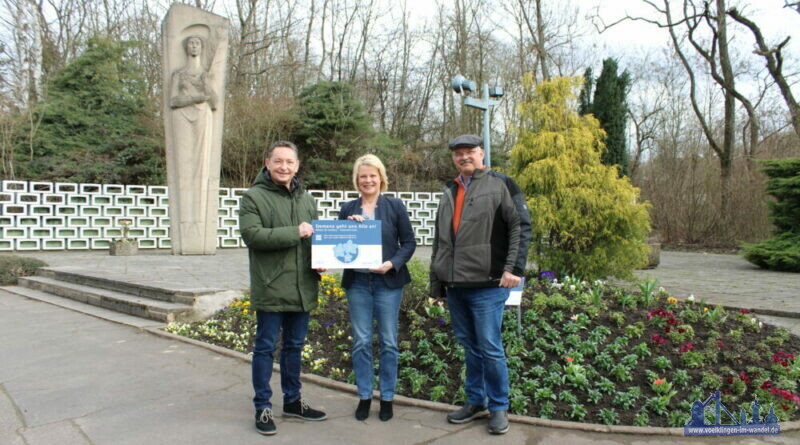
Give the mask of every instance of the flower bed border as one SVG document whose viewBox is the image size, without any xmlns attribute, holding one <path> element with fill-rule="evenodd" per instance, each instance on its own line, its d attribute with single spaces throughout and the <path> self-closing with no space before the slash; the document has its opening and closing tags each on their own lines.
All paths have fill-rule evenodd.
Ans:
<svg viewBox="0 0 800 445">
<path fill-rule="evenodd" d="M 673 428 L 659 427 L 649 427 L 618 425 L 610 425 L 554 420 L 519 415 L 509 414 L 509 421 L 516 423 L 530 425 L 602 433 L 653 435 L 664 436 L 684 436 L 684 429 L 680 427 Z M 246 354 L 211 344 L 164 331 L 162 327 L 147 327 L 142 330 L 154 335 L 198 346 L 217 353 L 249 363 L 253 360 Z M 301 373 L 301 380 L 331 389 L 357 394 L 356 386 L 313 374 Z M 397 404 L 428 409 L 443 412 L 450 412 L 458 407 L 443 403 L 424 400 L 398 395 L 393 399 Z M 800 421 L 780 422 L 781 432 L 800 430 Z M 279 364 L 274 364 L 274 370 L 279 371 Z"/>
</svg>

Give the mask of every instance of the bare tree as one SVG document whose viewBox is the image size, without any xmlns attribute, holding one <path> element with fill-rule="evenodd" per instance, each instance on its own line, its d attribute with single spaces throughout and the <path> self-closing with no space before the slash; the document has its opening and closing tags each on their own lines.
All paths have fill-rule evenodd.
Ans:
<svg viewBox="0 0 800 445">
<path fill-rule="evenodd" d="M 788 36 L 776 45 L 770 46 L 766 41 L 759 26 L 755 22 L 745 17 L 737 8 L 731 8 L 726 12 L 729 16 L 749 29 L 755 38 L 756 46 L 754 53 L 763 57 L 765 61 L 768 71 L 778 87 L 789 110 L 793 127 L 796 134 L 800 137 L 800 106 L 793 93 L 784 73 L 784 56 L 783 52 L 792 36 Z M 800 2 L 787 3 L 787 5 L 796 8 L 800 13 Z"/>
</svg>

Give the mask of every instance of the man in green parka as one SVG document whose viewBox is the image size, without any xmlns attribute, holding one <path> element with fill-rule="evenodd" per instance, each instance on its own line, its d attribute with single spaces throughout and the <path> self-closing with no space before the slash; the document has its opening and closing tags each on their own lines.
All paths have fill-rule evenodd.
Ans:
<svg viewBox="0 0 800 445">
<path fill-rule="evenodd" d="M 301 352 L 305 342 L 310 311 L 317 306 L 319 272 L 311 269 L 311 239 L 313 229 L 310 223 L 317 215 L 315 201 L 295 177 L 299 167 L 298 149 L 292 142 L 280 141 L 272 144 L 266 155 L 265 165 L 254 184 L 241 198 L 239 220 L 241 235 L 249 250 L 251 289 L 251 307 L 257 314 L 257 329 L 252 361 L 252 377 L 255 394 L 256 428 L 259 433 L 269 435 L 277 433 L 272 412 L 270 380 L 273 366 L 273 355 L 282 328 L 282 346 L 280 356 L 281 387 L 284 394 L 283 415 L 310 420 L 325 420 L 326 413 L 311 408 L 301 396 L 300 389 Z"/>
</svg>

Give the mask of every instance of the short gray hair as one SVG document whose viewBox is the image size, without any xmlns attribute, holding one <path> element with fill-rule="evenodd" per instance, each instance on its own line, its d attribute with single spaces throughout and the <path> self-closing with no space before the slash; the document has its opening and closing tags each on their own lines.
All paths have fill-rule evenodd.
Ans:
<svg viewBox="0 0 800 445">
<path fill-rule="evenodd" d="M 289 141 L 276 141 L 266 150 L 265 155 L 265 159 L 270 158 L 276 148 L 289 148 L 294 151 L 295 155 L 299 158 L 299 150 L 295 144 Z"/>
</svg>

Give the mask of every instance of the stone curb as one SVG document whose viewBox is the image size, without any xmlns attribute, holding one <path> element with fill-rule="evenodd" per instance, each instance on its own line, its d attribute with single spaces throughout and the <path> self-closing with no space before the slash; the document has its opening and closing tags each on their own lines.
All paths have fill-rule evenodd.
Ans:
<svg viewBox="0 0 800 445">
<path fill-rule="evenodd" d="M 607 425 L 554 420 L 510 414 L 509 421 L 522 424 L 555 428 L 568 429 L 589 432 L 624 434 L 635 434 L 657 436 L 683 436 L 683 428 L 646 427 Z M 249 355 L 201 341 L 163 331 L 164 325 L 152 326 L 138 326 L 98 314 L 45 301 L 34 299 L 34 300 L 53 305 L 115 323 L 131 327 L 156 336 L 197 346 L 222 355 L 249 363 L 252 361 Z M 302 373 L 301 380 L 331 389 L 357 394 L 356 386 L 317 375 Z M 455 410 L 456 406 L 438 402 L 434 402 L 397 395 L 394 400 L 400 405 L 422 408 L 443 412 L 449 412 Z M 800 421 L 790 421 L 780 423 L 781 432 L 800 430 Z M 279 372 L 279 365 L 275 364 L 273 369 Z"/>
</svg>

